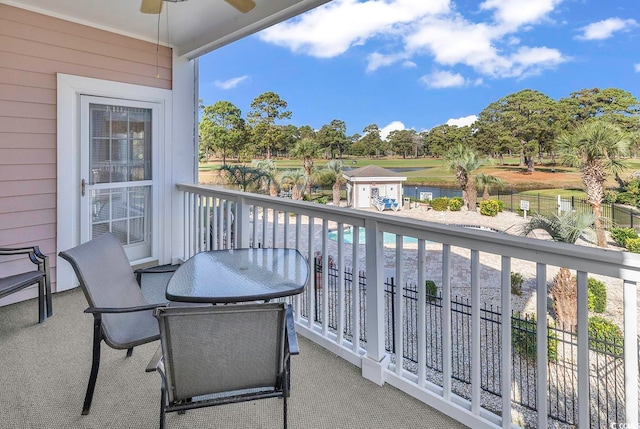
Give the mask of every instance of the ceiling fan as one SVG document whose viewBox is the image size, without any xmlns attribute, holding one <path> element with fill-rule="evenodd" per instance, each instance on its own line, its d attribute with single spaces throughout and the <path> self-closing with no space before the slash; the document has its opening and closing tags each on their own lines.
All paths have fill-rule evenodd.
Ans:
<svg viewBox="0 0 640 429">
<path fill-rule="evenodd" d="M 142 0 L 140 10 L 142 13 L 153 14 L 160 14 L 162 7 L 163 1 L 177 2 L 186 0 Z M 255 7 L 255 2 L 252 0 L 224 0 L 232 6 L 239 11 L 243 13 L 247 13 Z"/>
</svg>

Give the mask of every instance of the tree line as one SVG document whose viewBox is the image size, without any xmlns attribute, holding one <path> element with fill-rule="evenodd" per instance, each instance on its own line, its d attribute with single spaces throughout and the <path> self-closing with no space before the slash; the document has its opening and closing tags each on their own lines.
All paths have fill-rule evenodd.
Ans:
<svg viewBox="0 0 640 429">
<path fill-rule="evenodd" d="M 347 135 L 345 122 L 337 118 L 317 130 L 308 125 L 298 127 L 283 123 L 292 118 L 287 102 L 274 92 L 265 92 L 254 99 L 244 118 L 240 109 L 229 101 L 219 101 L 207 106 L 201 104 L 202 118 L 199 125 L 200 151 L 202 159 L 217 155 L 225 163 L 231 158 L 238 161 L 256 158 L 286 157 L 340 159 L 346 156 L 363 156 L 374 157 L 390 155 L 415 158 L 426 156 L 443 157 L 455 144 L 464 144 L 485 155 L 502 161 L 505 156 L 519 156 L 521 165 L 532 171 L 545 155 L 554 161 L 558 153 L 557 139 L 563 132 L 572 130 L 591 119 L 597 118 L 615 125 L 630 136 L 632 156 L 636 154 L 640 140 L 640 106 L 635 96 L 624 90 L 616 88 L 593 88 L 572 92 L 569 96 L 556 101 L 539 91 L 527 89 L 508 95 L 488 105 L 478 116 L 477 120 L 469 126 L 439 125 L 427 131 L 419 132 L 413 129 L 395 130 L 383 139 L 378 124 L 370 124 L 359 133 Z"/>
</svg>

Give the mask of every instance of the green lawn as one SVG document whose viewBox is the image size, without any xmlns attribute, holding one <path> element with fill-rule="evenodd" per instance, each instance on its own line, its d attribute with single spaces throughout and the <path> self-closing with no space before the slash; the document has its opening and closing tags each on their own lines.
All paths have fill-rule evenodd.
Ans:
<svg viewBox="0 0 640 429">
<path fill-rule="evenodd" d="M 437 158 L 393 158 L 389 157 L 379 158 L 351 158 L 343 158 L 344 165 L 351 168 L 363 167 L 369 165 L 375 165 L 385 168 L 411 168 L 416 170 L 400 173 L 407 177 L 406 186 L 428 186 L 457 187 L 455 173 L 444 167 L 444 160 Z M 545 180 L 520 178 L 519 182 L 505 183 L 505 189 L 522 190 L 522 195 L 529 196 L 540 194 L 546 196 L 556 196 L 560 193 L 566 197 L 584 197 L 580 176 L 577 169 L 551 163 L 550 159 L 546 159 L 540 164 L 535 164 L 536 171 L 543 172 L 570 173 L 571 180 L 564 180 L 567 189 L 558 188 L 558 180 L 551 175 Z M 515 157 L 506 157 L 503 165 L 498 165 L 497 160 L 492 160 L 479 170 L 486 174 L 501 173 L 519 173 L 525 170 L 519 166 L 519 159 Z M 278 170 L 297 169 L 302 168 L 302 161 L 298 159 L 287 159 L 277 158 L 275 162 Z M 640 170 L 640 159 L 629 159 L 625 161 L 628 167 L 621 177 L 630 177 L 633 172 Z M 205 172 L 217 169 L 221 164 L 220 160 L 200 164 L 200 170 Z M 314 159 L 314 168 L 320 169 L 329 161 L 324 159 Z M 227 160 L 227 164 L 234 164 L 235 160 Z M 611 181 L 607 182 L 614 186 L 615 182 Z M 251 162 L 244 162 L 245 166 Z"/>
</svg>

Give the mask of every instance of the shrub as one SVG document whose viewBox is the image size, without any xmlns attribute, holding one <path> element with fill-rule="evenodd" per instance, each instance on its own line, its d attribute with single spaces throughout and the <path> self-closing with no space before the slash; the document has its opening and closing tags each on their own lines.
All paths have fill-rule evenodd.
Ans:
<svg viewBox="0 0 640 429">
<path fill-rule="evenodd" d="M 524 358 L 535 362 L 537 350 L 537 337 L 536 333 L 537 329 L 536 320 L 536 316 L 526 316 L 521 318 L 520 313 L 516 312 L 512 317 L 512 342 L 514 351 Z M 550 325 L 547 329 L 547 356 L 549 361 L 556 361 L 558 358 L 558 338 L 552 330 Z"/>
<path fill-rule="evenodd" d="M 500 200 L 494 200 L 498 203 L 499 207 L 499 211 L 498 209 L 499 212 L 503 212 L 504 208 L 504 203 L 505 205 L 504 201 Z"/>
<path fill-rule="evenodd" d="M 603 203 L 612 204 L 610 203 L 615 203 L 617 199 L 618 193 L 617 191 L 610 190 L 605 192 L 603 200 Z"/>
<path fill-rule="evenodd" d="M 511 293 L 515 295 L 520 296 L 522 293 L 522 287 L 524 280 L 523 275 L 517 272 L 511 272 Z"/>
<path fill-rule="evenodd" d="M 640 238 L 627 238 L 625 241 L 625 247 L 629 252 L 636 253 L 640 253 Z"/>
<path fill-rule="evenodd" d="M 499 204 L 497 200 L 493 200 L 489 199 L 491 200 L 484 200 L 480 202 L 480 212 L 482 215 L 491 216 L 496 216 L 500 210 L 500 208 Z"/>
<path fill-rule="evenodd" d="M 635 238 L 633 239 L 639 238 L 637 231 L 633 228 L 623 228 L 615 227 L 610 230 L 611 236 L 615 243 L 624 248 L 627 238 Z"/>
<path fill-rule="evenodd" d="M 616 203 L 635 206 L 636 205 L 637 197 L 636 195 L 630 192 L 621 192 L 617 195 L 616 199 Z"/>
<path fill-rule="evenodd" d="M 431 280 L 426 280 L 425 283 L 427 299 L 429 301 L 435 301 L 437 297 L 437 286 L 435 282 Z"/>
<path fill-rule="evenodd" d="M 593 316 L 588 319 L 589 345 L 589 349 L 600 351 L 617 355 L 621 355 L 623 351 L 624 338 L 620 327 L 614 323 L 600 316 Z"/>
<path fill-rule="evenodd" d="M 432 199 L 430 204 L 433 209 L 437 211 L 446 211 L 448 207 L 448 198 L 446 197 L 440 197 Z"/>
<path fill-rule="evenodd" d="M 462 198 L 458 197 L 454 197 L 449 199 L 448 204 L 450 210 L 453 211 L 460 211 L 463 205 L 463 201 Z"/>
<path fill-rule="evenodd" d="M 315 199 L 315 202 L 321 204 L 327 204 L 328 200 L 328 198 L 327 196 L 323 196 Z"/>
<path fill-rule="evenodd" d="M 606 306 L 607 296 L 606 287 L 605 283 L 601 281 L 594 278 L 588 278 L 588 309 L 597 313 L 602 313 L 606 310 Z"/>
</svg>

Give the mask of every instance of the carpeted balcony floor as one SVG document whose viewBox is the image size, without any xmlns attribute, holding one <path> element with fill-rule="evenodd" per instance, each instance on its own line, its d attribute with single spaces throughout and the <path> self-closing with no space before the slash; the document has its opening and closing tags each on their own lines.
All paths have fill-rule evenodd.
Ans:
<svg viewBox="0 0 640 429">
<path fill-rule="evenodd" d="M 157 348 L 158 343 L 137 347 L 131 358 L 125 358 L 125 352 L 111 349 L 103 344 L 100 370 L 90 416 L 80 414 L 91 362 L 92 316 L 82 313 L 87 305 L 80 289 L 54 294 L 53 301 L 55 315 L 41 324 L 37 324 L 37 299 L 0 308 L 0 428 L 158 428 L 160 380 L 156 373 L 145 373 L 144 369 Z M 463 426 L 450 418 L 388 385 L 380 387 L 362 378 L 359 369 L 299 335 L 301 354 L 292 358 L 292 392 L 289 404 L 289 428 L 450 428 Z M 282 428 L 282 404 L 278 398 L 188 411 L 185 415 L 170 413 L 167 417 L 168 428 Z"/>
</svg>

